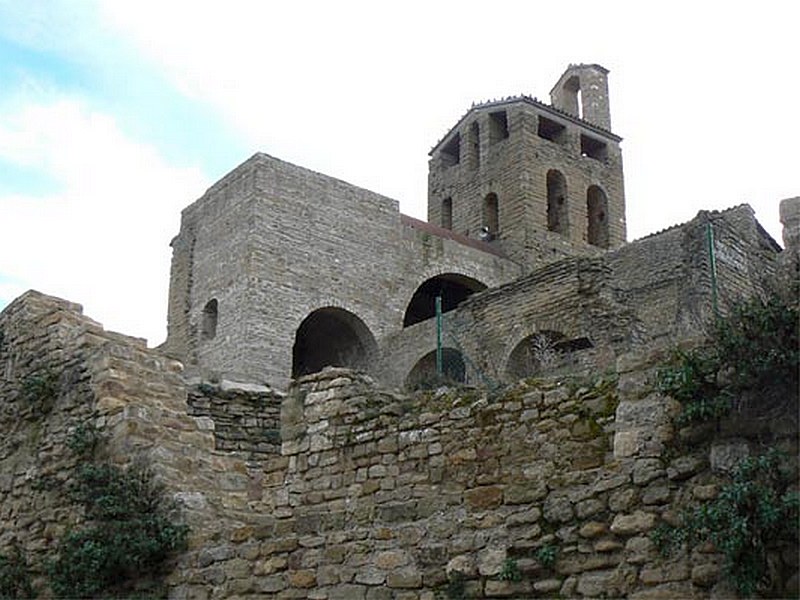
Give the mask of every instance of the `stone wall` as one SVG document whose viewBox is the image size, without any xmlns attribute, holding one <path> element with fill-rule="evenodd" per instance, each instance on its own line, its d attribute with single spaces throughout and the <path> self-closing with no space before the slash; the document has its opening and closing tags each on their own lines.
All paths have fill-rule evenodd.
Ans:
<svg viewBox="0 0 800 600">
<path fill-rule="evenodd" d="M 694 432 L 695 445 L 672 426 L 678 403 L 652 391 L 649 382 L 662 354 L 645 350 L 619 356 L 606 378 L 532 380 L 493 394 L 480 390 L 444 388 L 412 397 L 383 391 L 369 377 L 337 368 L 301 379 L 286 397 L 230 383 L 190 385 L 188 395 L 180 364 L 144 347 L 142 341 L 108 332 L 81 314 L 79 306 L 31 292 L 16 300 L 0 316 L 3 339 L 0 361 L 3 435 L 0 445 L 0 554 L 17 542 L 33 563 L 37 589 L 43 591 L 41 565 L 67 527 L 82 518 L 63 493 L 73 465 L 65 441 L 76 422 L 92 422 L 105 436 L 103 455 L 120 465 L 143 456 L 182 507 L 192 531 L 189 550 L 176 560 L 168 577 L 171 598 L 275 597 L 280 598 L 395 598 L 432 600 L 437 597 L 564 597 L 626 596 L 640 598 L 733 596 L 719 576 L 722 557 L 707 545 L 666 560 L 656 552 L 648 535 L 660 521 L 672 522 L 683 504 L 713 498 L 736 459 L 771 444 L 797 457 L 796 401 L 787 416 L 763 423 L 757 433 L 740 426 Z M 52 402 L 33 404 L 24 382 L 47 367 L 59 375 Z M 786 548 L 775 557 L 783 594 L 796 593 L 797 548 Z M 280 399 L 281 454 L 263 444 Z M 542 564 L 540 548 L 555 548 L 554 564 Z M 503 578 L 518 573 L 519 582 Z"/>
</svg>

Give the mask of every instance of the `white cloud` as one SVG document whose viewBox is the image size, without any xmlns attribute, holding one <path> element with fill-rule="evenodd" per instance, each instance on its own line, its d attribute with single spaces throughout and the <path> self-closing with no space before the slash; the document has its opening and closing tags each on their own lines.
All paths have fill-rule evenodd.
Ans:
<svg viewBox="0 0 800 600">
<path fill-rule="evenodd" d="M 153 148 L 126 137 L 112 116 L 95 111 L 78 98 L 57 98 L 45 103 L 6 107 L 0 126 L 0 157 L 9 162 L 35 167 L 59 184 L 60 192 L 42 197 L 14 196 L 0 197 L 0 272 L 13 280 L 12 289 L 17 292 L 22 284 L 84 304 L 86 313 L 112 329 L 148 338 L 152 344 L 160 342 L 165 334 L 170 238 L 178 232 L 180 209 L 201 194 L 207 182 L 196 168 L 167 165 Z"/>
<path fill-rule="evenodd" d="M 700 208 L 723 208 L 749 201 L 769 231 L 778 238 L 777 200 L 798 192 L 792 163 L 800 130 L 785 101 L 800 94 L 800 80 L 785 75 L 794 71 L 790 11 L 777 5 L 706 5 L 680 0 L 664 5 L 575 1 L 567 11 L 560 5 L 498 0 L 491 8 L 470 1 L 394 4 L 354 1 L 273 3 L 234 1 L 222 5 L 187 2 L 101 2 L 103 18 L 188 94 L 213 106 L 258 149 L 397 198 L 404 212 L 425 216 L 428 150 L 475 100 L 527 92 L 546 99 L 550 85 L 569 62 L 596 61 L 610 68 L 612 123 L 623 138 L 631 238 L 692 218 Z"/>
</svg>

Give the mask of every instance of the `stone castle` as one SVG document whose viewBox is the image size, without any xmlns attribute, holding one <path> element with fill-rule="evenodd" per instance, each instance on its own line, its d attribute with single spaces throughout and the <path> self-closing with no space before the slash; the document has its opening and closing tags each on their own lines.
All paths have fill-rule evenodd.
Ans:
<svg viewBox="0 0 800 600">
<path fill-rule="evenodd" d="M 693 222 L 626 245 L 625 205 L 620 137 L 611 132 L 606 68 L 594 65 L 571 65 L 552 88 L 550 106 L 527 95 L 474 105 L 429 152 L 428 223 L 400 214 L 397 201 L 259 153 L 225 176 L 183 212 L 180 233 L 174 238 L 166 352 L 184 362 L 189 370 L 285 388 L 291 378 L 334 365 L 366 369 L 389 385 L 411 384 L 430 375 L 436 343 L 434 301 L 440 295 L 446 316 L 444 345 L 451 377 L 464 382 L 507 381 L 530 375 L 524 356 L 532 336 L 546 335 L 577 364 L 606 364 L 637 344 L 697 329 L 712 306 L 706 228 L 713 225 L 717 290 L 723 302 L 757 293 L 772 273 L 780 247 L 763 231 L 746 205 L 723 213 L 700 213 Z"/>
<path fill-rule="evenodd" d="M 20 548 L 30 567 L 35 594 L 49 597 L 45 566 L 65 533 L 85 520 L 67 493 L 78 462 L 67 446 L 77 427 L 90 425 L 103 435 L 102 458 L 122 466 L 142 457 L 178 502 L 191 529 L 190 548 L 169 564 L 166 580 L 170 599 L 311 598 L 322 600 L 573 597 L 704 598 L 736 595 L 723 578 L 721 553 L 704 545 L 667 559 L 657 553 L 649 534 L 688 503 L 713 499 L 737 460 L 769 444 L 797 457 L 797 399 L 784 415 L 726 420 L 716 426 L 679 431 L 673 422 L 681 404 L 653 389 L 652 377 L 673 345 L 697 343 L 712 315 L 747 297 L 764 295 L 785 276 L 797 282 L 800 262 L 800 198 L 781 203 L 785 251 L 762 229 L 748 206 L 698 214 L 696 219 L 627 244 L 620 137 L 611 132 L 606 69 L 597 65 L 571 65 L 555 85 L 548 105 L 526 95 L 474 105 L 430 151 L 428 223 L 398 213 L 397 201 L 259 153 L 225 176 L 183 212 L 180 232 L 174 239 L 166 342 L 159 348 L 105 329 L 67 301 L 28 291 L 0 314 L 0 557 Z M 415 395 L 400 392 L 435 379 L 435 298 L 441 298 L 446 376 L 463 384 Z M 797 547 L 779 546 L 774 563 L 777 596 L 798 593 Z M 46 397 L 30 392 L 45 375 L 53 382 Z M 548 362 L 535 352 L 542 339 L 547 343 Z M 554 549 L 552 563 L 539 559 L 542 548 Z"/>
</svg>

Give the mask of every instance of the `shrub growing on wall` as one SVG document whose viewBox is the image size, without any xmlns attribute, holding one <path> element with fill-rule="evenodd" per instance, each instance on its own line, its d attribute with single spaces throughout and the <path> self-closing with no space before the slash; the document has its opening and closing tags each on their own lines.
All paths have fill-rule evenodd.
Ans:
<svg viewBox="0 0 800 600">
<path fill-rule="evenodd" d="M 175 507 L 166 499 L 163 489 L 153 481 L 152 475 L 143 463 L 136 462 L 125 469 L 92 460 L 88 457 L 97 442 L 96 433 L 79 426 L 73 433 L 68 445 L 83 459 L 77 468 L 69 492 L 73 499 L 84 508 L 86 524 L 66 534 L 59 544 L 56 559 L 49 564 L 47 573 L 55 596 L 65 598 L 110 596 L 119 597 L 137 589 L 142 583 L 157 581 L 168 558 L 186 547 L 188 528 L 175 520 Z"/>
<path fill-rule="evenodd" d="M 758 299 L 736 305 L 729 316 L 715 320 L 708 346 L 694 351 L 677 353 L 672 364 L 660 371 L 658 379 L 659 390 L 682 402 L 684 407 L 679 423 L 700 422 L 725 415 L 736 402 L 748 404 L 754 414 L 764 414 L 798 398 L 798 386 L 800 353 L 798 338 L 798 310 L 775 296 L 764 302 Z"/>
<path fill-rule="evenodd" d="M 669 555 L 684 543 L 691 545 L 710 540 L 718 550 L 725 555 L 725 574 L 743 596 L 751 597 L 768 577 L 767 550 L 779 540 L 790 541 L 796 546 L 798 539 L 798 494 L 788 489 L 792 478 L 781 468 L 781 455 L 773 451 L 762 456 L 745 458 L 737 467 L 730 482 L 724 486 L 716 499 L 685 512 L 680 527 L 662 525 L 653 534 L 654 541 L 663 554 Z"/>
</svg>

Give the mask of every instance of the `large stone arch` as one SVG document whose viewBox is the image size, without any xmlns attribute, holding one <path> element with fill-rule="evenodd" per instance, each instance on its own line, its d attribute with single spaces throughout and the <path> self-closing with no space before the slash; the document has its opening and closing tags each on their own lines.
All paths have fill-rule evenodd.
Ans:
<svg viewBox="0 0 800 600">
<path fill-rule="evenodd" d="M 407 327 L 428 319 L 435 315 L 435 299 L 438 294 L 442 296 L 442 311 L 447 312 L 454 309 L 472 294 L 487 289 L 487 285 L 475 278 L 454 272 L 444 272 L 430 277 L 417 286 L 406 306 L 403 319 L 403 327 Z"/>
<path fill-rule="evenodd" d="M 342 308 L 331 306 L 326 306 L 313 311 L 306 316 L 296 330 L 292 352 L 292 378 L 319 371 L 328 366 L 348 367 L 363 370 L 370 370 L 377 359 L 378 348 L 374 337 L 368 326 L 355 314 Z"/>
</svg>

